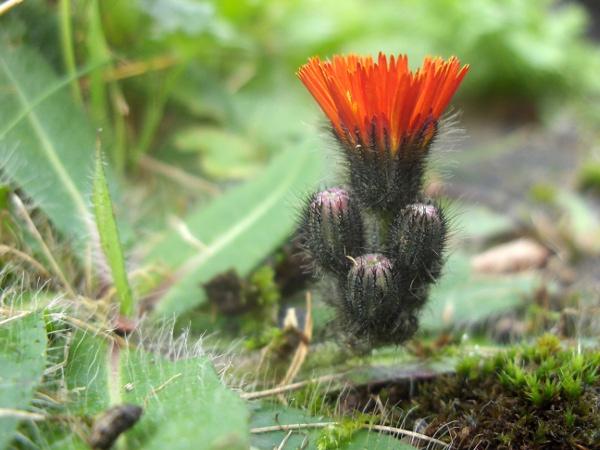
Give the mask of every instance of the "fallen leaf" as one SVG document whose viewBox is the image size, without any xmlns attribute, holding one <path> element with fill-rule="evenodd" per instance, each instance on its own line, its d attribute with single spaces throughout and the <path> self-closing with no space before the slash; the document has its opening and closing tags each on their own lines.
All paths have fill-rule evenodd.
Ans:
<svg viewBox="0 0 600 450">
<path fill-rule="evenodd" d="M 471 262 L 472 267 L 475 272 L 482 273 L 502 273 L 519 272 L 543 267 L 546 263 L 551 253 L 547 248 L 536 242 L 530 239 L 519 239 L 514 241 L 494 247 L 474 257 Z"/>
</svg>

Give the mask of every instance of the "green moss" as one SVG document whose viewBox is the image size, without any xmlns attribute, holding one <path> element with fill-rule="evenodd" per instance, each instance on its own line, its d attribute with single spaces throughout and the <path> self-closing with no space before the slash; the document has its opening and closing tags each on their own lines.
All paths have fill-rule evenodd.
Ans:
<svg viewBox="0 0 600 450">
<path fill-rule="evenodd" d="M 578 177 L 579 179 L 579 184 L 582 189 L 591 189 L 596 191 L 600 191 L 600 162 L 590 161 L 585 164 L 582 167 Z"/>
<path fill-rule="evenodd" d="M 280 295 L 275 279 L 275 270 L 269 265 L 264 265 L 257 269 L 246 279 L 241 278 L 233 269 L 218 275 L 203 285 L 209 303 L 212 309 L 211 322 L 227 316 L 227 326 L 233 333 L 247 337 L 246 348 L 253 349 L 266 345 L 278 336 L 278 332 L 275 326 L 275 321 L 277 306 Z M 211 326 L 203 324 L 205 330 Z M 222 331 L 223 327 L 217 327 Z"/>
<path fill-rule="evenodd" d="M 264 326 L 257 331 L 254 327 L 252 330 L 256 332 L 249 336 L 244 342 L 244 347 L 248 350 L 256 350 L 264 347 L 271 343 L 276 347 L 278 347 L 278 343 L 281 339 L 281 346 L 285 343 L 286 338 L 285 338 L 283 330 L 273 326 Z"/>
<path fill-rule="evenodd" d="M 501 433 L 498 437 L 498 439 L 501 444 L 509 447 L 512 443 L 514 439 L 514 436 L 510 433 Z"/>
<path fill-rule="evenodd" d="M 358 410 L 367 412 L 368 396 L 377 395 L 388 405 L 397 405 L 394 410 L 407 412 L 403 428 L 409 429 L 426 424 L 425 435 L 440 437 L 440 429 L 449 430 L 442 440 L 453 443 L 453 448 L 496 448 L 501 449 L 524 448 L 600 448 L 600 418 L 598 414 L 597 399 L 600 394 L 599 372 L 600 356 L 599 350 L 571 348 L 552 335 L 544 335 L 533 344 L 512 347 L 487 358 L 471 354 L 464 357 L 458 362 L 455 374 L 443 375 L 424 381 L 413 381 L 414 394 L 410 400 L 406 400 L 406 391 L 393 384 L 383 387 L 381 391 L 355 390 L 354 398 L 362 396 L 366 403 L 353 406 Z M 393 410 L 389 417 L 398 417 Z"/>
<path fill-rule="evenodd" d="M 552 185 L 544 183 L 536 183 L 530 187 L 528 194 L 530 200 L 535 203 L 544 204 L 553 204 L 555 200 L 556 194 L 556 188 Z"/>
<path fill-rule="evenodd" d="M 309 383 L 306 387 L 296 392 L 293 397 L 293 403 L 296 405 L 309 410 L 311 414 L 319 416 L 324 414 L 329 415 L 333 414 L 333 410 L 330 410 L 329 406 L 326 402 L 318 384 L 314 383 Z"/>
<path fill-rule="evenodd" d="M 479 364 L 482 358 L 472 355 L 468 355 L 458 362 L 456 368 L 457 375 L 467 378 L 478 375 L 479 369 Z"/>
<path fill-rule="evenodd" d="M 574 448 L 575 444 L 596 448 L 600 443 L 600 418 L 595 407 L 600 385 L 598 381 L 598 351 L 590 350 L 579 352 L 575 349 L 562 347 L 560 340 L 552 335 L 544 335 L 534 344 L 511 349 L 486 360 L 476 362 L 474 355 L 467 356 L 460 361 L 455 375 L 444 376 L 420 385 L 417 394 L 412 400 L 412 406 L 416 408 L 411 417 L 415 422 L 421 417 L 429 416 L 427 432 L 432 435 L 447 423 L 459 424 L 448 433 L 457 442 L 458 436 L 465 447 L 516 448 Z"/>
<path fill-rule="evenodd" d="M 265 265 L 254 272 L 251 276 L 249 281 L 248 294 L 256 296 L 258 305 L 265 307 L 268 307 L 276 304 L 279 299 L 280 295 L 275 279 L 275 270 L 269 265 Z"/>
<path fill-rule="evenodd" d="M 335 425 L 331 425 L 323 429 L 316 443 L 316 448 L 319 450 L 331 450 L 343 448 L 347 448 L 344 444 L 348 443 L 356 433 L 362 429 L 365 423 L 372 423 L 375 419 L 373 416 L 357 413 L 351 420 L 347 419 L 339 421 Z"/>
</svg>

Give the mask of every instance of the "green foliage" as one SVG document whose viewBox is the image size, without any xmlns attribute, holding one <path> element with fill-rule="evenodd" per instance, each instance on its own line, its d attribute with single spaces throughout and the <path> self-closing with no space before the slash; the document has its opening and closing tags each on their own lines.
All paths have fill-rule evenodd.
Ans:
<svg viewBox="0 0 600 450">
<path fill-rule="evenodd" d="M 321 157 L 308 151 L 303 144 L 290 148 L 277 157 L 260 177 L 223 195 L 216 201 L 188 217 L 185 223 L 190 233 L 202 242 L 203 247 L 192 246 L 183 234 L 178 231 L 172 232 L 145 257 L 149 265 L 158 262 L 181 277 L 179 281 L 168 289 L 157 308 L 156 314 L 161 315 L 181 314 L 203 304 L 205 300 L 200 284 L 233 267 L 241 276 L 245 276 L 266 256 L 266 252 L 280 245 L 290 234 L 295 222 L 289 208 L 291 201 L 289 192 L 307 183 L 312 184 L 321 173 Z"/>
<path fill-rule="evenodd" d="M 456 366 L 456 370 L 457 374 L 466 378 L 474 376 L 478 373 L 479 368 L 479 364 L 481 360 L 478 356 L 474 355 L 466 355 L 458 362 Z"/>
<path fill-rule="evenodd" d="M 433 287 L 430 298 L 431 310 L 422 320 L 423 328 L 430 330 L 435 330 L 442 326 L 449 328 L 479 322 L 492 315 L 520 307 L 523 303 L 524 298 L 531 297 L 534 290 L 539 284 L 539 274 L 531 273 L 516 274 L 504 277 L 500 277 L 487 274 L 474 274 L 471 267 L 471 258 L 463 251 L 457 251 L 450 255 L 446 264 L 448 268 L 439 283 Z"/>
<path fill-rule="evenodd" d="M 549 184 L 541 183 L 537 183 L 532 186 L 529 193 L 529 196 L 533 202 L 543 204 L 552 204 L 554 200 L 556 195 L 554 186 Z"/>
<path fill-rule="evenodd" d="M 175 136 L 175 145 L 179 150 L 201 154 L 201 165 L 203 172 L 213 179 L 247 179 L 255 176 L 261 167 L 260 155 L 250 142 L 230 132 L 214 127 L 196 127 L 180 131 Z"/>
<path fill-rule="evenodd" d="M 512 388 L 520 388 L 524 387 L 527 382 L 525 373 L 520 366 L 513 361 L 508 361 L 505 366 L 504 370 L 499 373 L 499 382 L 505 389 Z"/>
<path fill-rule="evenodd" d="M 103 165 L 103 160 L 99 142 L 96 154 L 96 168 L 94 174 L 94 186 L 93 199 L 95 214 L 96 224 L 98 228 L 99 239 L 105 257 L 111 270 L 115 285 L 121 313 L 125 316 L 132 316 L 134 312 L 134 307 L 131 289 L 128 282 L 124 257 L 116 221 L 114 216 L 113 205 L 111 198 L 105 171 Z"/>
<path fill-rule="evenodd" d="M 3 322 L 0 326 L 0 378 L 2 385 L 0 392 L 0 407 L 3 413 L 0 423 L 0 449 L 7 448 L 12 440 L 20 420 L 44 420 L 44 416 L 29 413 L 32 407 L 34 395 L 42 380 L 46 363 L 46 330 L 42 311 L 28 313 L 0 314 L 0 318 Z"/>
<path fill-rule="evenodd" d="M 287 332 L 277 327 L 275 320 L 278 308 L 277 304 L 281 297 L 275 279 L 274 269 L 269 265 L 265 265 L 254 271 L 247 279 L 241 279 L 234 270 L 229 270 L 216 276 L 203 286 L 210 308 L 203 308 L 195 312 L 196 319 L 192 327 L 202 332 L 207 327 L 218 329 L 232 339 L 238 339 L 242 335 L 245 349 L 255 349 L 262 348 L 268 345 L 277 351 L 281 347 L 288 346 L 290 337 Z M 211 324 L 202 324 L 202 318 Z"/>
<path fill-rule="evenodd" d="M 77 255 L 81 257 L 81 250 L 84 243 L 89 242 L 91 217 L 87 199 L 90 194 L 89 178 L 92 173 L 94 130 L 63 89 L 65 82 L 59 79 L 41 55 L 29 48 L 22 46 L 11 46 L 3 39 L 0 48 L 0 84 L 7 87 L 0 92 L 0 124 L 0 163 L 13 182 L 23 190 L 52 221 L 57 230 L 72 239 Z"/>
<path fill-rule="evenodd" d="M 319 438 L 316 443 L 317 450 L 327 450 L 343 448 L 344 444 L 350 441 L 353 436 L 360 430 L 361 426 L 360 422 L 347 420 L 335 425 L 330 425 L 324 428 Z"/>
<path fill-rule="evenodd" d="M 326 422 L 323 417 L 313 416 L 302 409 L 294 407 L 286 407 L 262 402 L 254 409 L 251 420 L 251 425 L 254 432 L 251 444 L 256 448 L 271 448 L 280 444 L 286 438 L 286 446 L 293 448 L 302 448 L 303 444 L 307 448 L 337 449 L 344 450 L 382 449 L 391 450 L 412 450 L 416 448 L 391 436 L 364 429 L 363 426 L 371 421 L 373 417 L 366 417 L 360 414 L 354 419 L 344 419 L 339 422 Z M 268 432 L 257 432 L 267 427 L 275 427 Z M 287 436 L 286 427 L 290 427 L 292 432 Z"/>
<path fill-rule="evenodd" d="M 249 281 L 251 293 L 258 298 L 257 303 L 264 308 L 266 308 L 275 305 L 280 296 L 277 286 L 274 279 L 275 275 L 273 268 L 269 265 L 265 265 L 254 272 L 251 276 Z"/>
<path fill-rule="evenodd" d="M 395 438 L 392 436 L 373 432 L 363 429 L 353 435 L 346 447 L 341 447 L 350 450 L 376 449 L 385 450 L 413 450 L 419 447 L 414 446 Z"/>
<path fill-rule="evenodd" d="M 155 355 L 140 351 L 128 350 L 122 355 L 121 370 L 121 386 L 132 382 L 134 389 L 121 394 L 122 401 L 143 404 L 147 400 L 144 415 L 130 436 L 130 448 L 159 449 L 167 445 L 173 449 L 198 448 L 217 448 L 240 449 L 247 448 L 249 443 L 248 416 L 247 406 L 235 393 L 224 386 L 217 374 L 209 357 L 191 354 L 180 360 L 171 361 L 159 355 Z M 158 388 L 164 385 L 164 389 L 158 392 Z"/>
<path fill-rule="evenodd" d="M 0 448 L 19 447 L 86 449 L 93 419 L 113 405 L 129 402 L 145 407 L 141 419 L 116 443 L 119 448 L 246 448 L 279 446 L 288 432 L 249 433 L 247 405 L 223 383 L 203 349 L 181 344 L 166 329 L 151 327 L 140 343 L 136 333 L 128 334 L 128 344 L 106 330 L 115 328 L 101 299 L 110 290 L 96 264 L 92 200 L 97 209 L 99 233 L 125 315 L 145 295 L 158 300 L 154 317 L 179 315 L 179 323 L 187 322 L 206 301 L 201 284 L 232 267 L 247 280 L 263 312 L 276 307 L 280 299 L 271 267 L 255 270 L 294 231 L 294 201 L 317 184 L 331 183 L 322 177 L 324 163 L 336 165 L 336 158 L 324 158 L 312 124 L 317 111 L 293 74 L 308 56 L 341 53 L 408 53 L 414 66 L 427 54 L 456 55 L 472 68 L 460 93 L 485 104 L 499 98 L 522 98 L 540 105 L 580 97 L 593 98 L 598 91 L 599 52 L 580 37 L 587 19 L 579 7 L 554 0 L 376 1 L 348 0 L 341 9 L 337 0 L 243 1 L 27 0 L 0 17 L 0 243 L 3 252 L 20 252 L 18 257 L 2 252 L 0 338 L 0 407 L 7 410 L 0 421 Z M 499 445 L 514 447 L 526 437 L 541 447 L 554 430 L 569 436 L 560 445 L 594 440 L 599 427 L 592 401 L 598 387 L 600 359 L 589 351 L 576 352 L 549 338 L 539 345 L 511 350 L 484 361 L 477 354 L 458 363 L 459 394 L 447 396 L 451 382 L 430 389 L 448 406 L 465 397 L 494 419 L 476 418 L 481 429 L 497 432 Z M 540 281 L 535 275 L 499 278 L 471 274 L 468 254 L 458 249 L 449 261 L 450 270 L 434 293 L 435 303 L 422 320 L 429 333 L 485 318 L 522 305 Z M 252 427 L 335 421 L 333 429 L 308 428 L 292 433 L 286 445 L 300 447 L 304 441 L 327 448 L 412 448 L 394 437 L 358 428 L 370 419 L 342 420 L 330 411 L 323 390 L 313 386 L 290 397 L 291 408 L 253 403 Z M 598 245 L 597 224 L 587 204 L 575 194 L 537 186 L 531 196 L 562 211 L 560 232 L 573 236 L 573 253 L 592 253 Z M 515 230 L 513 222 L 481 207 L 465 215 L 463 236 L 482 238 Z M 333 342 L 312 345 L 305 367 L 331 371 L 334 364 L 367 364 L 351 360 Z M 32 221 L 41 231 L 36 243 L 10 200 L 20 196 Z M 519 404 L 523 415 L 500 430 L 503 398 Z M 105 175 L 99 159 L 94 173 L 94 135 L 101 126 L 108 164 Z M 255 345 L 282 336 L 264 314 L 251 325 L 265 331 Z M 328 329 L 329 316 L 315 299 L 315 336 Z M 597 169 L 592 165 L 580 174 L 582 187 L 597 187 Z M 42 311 L 37 304 L 56 303 L 72 286 L 71 305 Z M 216 330 L 232 321 L 222 313 L 213 324 L 207 319 L 199 332 Z M 458 418 L 456 411 L 430 421 L 430 431 Z M 67 270 L 51 270 L 42 242 Z M 8 306 L 12 291 L 23 294 L 23 311 Z M 379 379 L 381 371 L 366 366 L 361 381 Z M 68 284 L 52 279 L 38 295 L 39 286 L 57 273 L 64 273 Z M 126 273 L 124 252 L 137 267 Z M 419 406 L 426 416 L 432 415 L 425 400 Z M 384 356 L 397 360 L 396 348 Z M 255 375 L 269 381 L 272 372 Z M 199 193 L 196 185 L 211 187 Z M 175 221 L 177 230 L 164 226 Z"/>
<path fill-rule="evenodd" d="M 478 98 L 527 98 L 542 102 L 547 101 L 549 96 L 562 97 L 569 92 L 581 93 L 584 89 L 600 89 L 594 74 L 600 62 L 599 52 L 582 38 L 588 21 L 584 9 L 575 3 L 561 4 L 556 0 L 537 0 L 525 2 L 518 0 L 455 1 L 435 0 L 425 3 L 415 0 L 405 0 L 401 2 L 376 1 L 366 4 L 358 0 L 346 1 L 340 10 L 334 0 L 315 3 L 304 1 L 287 2 L 285 6 L 271 2 L 232 7 L 226 2 L 219 2 L 215 12 L 246 38 L 247 45 L 259 56 L 273 50 L 289 61 L 292 69 L 305 60 L 307 54 L 318 54 L 323 57 L 345 51 L 374 54 L 381 50 L 388 53 L 406 52 L 418 62 L 425 54 L 457 55 L 460 59 L 473 64 L 462 91 Z M 264 76 L 279 69 L 275 66 L 269 69 L 262 66 Z M 256 33 L 257 24 L 272 32 Z M 277 29 L 285 29 L 286 33 L 274 34 Z"/>
<path fill-rule="evenodd" d="M 310 414 L 302 409 L 292 406 L 287 407 L 266 402 L 260 402 L 253 407 L 250 425 L 253 430 L 274 426 L 281 425 L 305 424 L 305 429 L 301 430 L 303 432 L 292 433 L 288 439 L 287 444 L 292 448 L 300 447 L 304 441 L 313 442 L 318 436 L 319 431 L 310 426 L 326 421 L 324 419 Z M 278 428 L 268 433 L 254 433 L 252 437 L 252 445 L 257 448 L 269 448 L 282 442 L 286 438 L 287 430 Z M 294 396 L 291 400 L 295 403 Z"/>
<path fill-rule="evenodd" d="M 600 163 L 596 161 L 588 161 L 582 165 L 580 172 L 578 175 L 579 180 L 579 184 L 582 189 L 588 189 L 592 190 L 596 192 L 600 192 Z"/>
<path fill-rule="evenodd" d="M 423 413 L 428 415 L 428 429 L 433 432 L 446 423 L 453 422 L 457 428 L 449 433 L 451 438 L 460 438 L 471 445 L 489 445 L 500 448 L 528 445 L 552 445 L 562 447 L 572 446 L 576 443 L 586 446 L 594 446 L 600 438 L 597 431 L 600 424 L 600 418 L 595 407 L 595 393 L 598 388 L 598 369 L 600 361 L 600 353 L 595 349 L 580 350 L 566 346 L 554 336 L 548 334 L 539 338 L 536 343 L 511 348 L 487 359 L 493 363 L 485 364 L 481 355 L 467 355 L 458 363 L 456 375 L 441 377 L 432 382 L 420 383 L 411 404 L 416 409 L 410 414 L 417 419 Z M 467 410 L 461 406 L 465 401 L 470 405 Z"/>
<path fill-rule="evenodd" d="M 437 0 L 426 5 L 433 23 L 415 20 L 412 28 L 424 28 L 424 22 L 433 33 L 433 41 L 443 48 L 443 52 L 456 52 L 459 48 L 461 59 L 474 62 L 466 85 L 475 92 L 488 98 L 499 98 L 507 95 L 514 98 L 525 97 L 547 100 L 549 89 L 556 93 L 582 88 L 581 84 L 577 87 L 575 78 L 588 83 L 592 82 L 592 66 L 598 63 L 598 53 L 582 41 L 582 34 L 586 24 L 586 17 L 583 9 L 574 4 L 558 6 L 555 0 L 541 0 L 525 2 L 514 0 L 507 1 L 497 0 L 483 2 L 474 0 L 459 2 Z M 411 13 L 414 20 L 418 14 L 425 18 L 425 5 L 415 2 L 421 9 Z M 564 67 L 578 67 L 577 72 L 563 71 Z"/>
<path fill-rule="evenodd" d="M 32 408 L 32 401 L 36 388 L 41 390 L 40 397 L 54 401 L 36 402 L 36 411 L 43 421 L 37 422 L 23 422 L 20 432 L 22 438 L 34 441 L 39 448 L 86 448 L 91 426 L 99 414 L 114 405 L 130 403 L 143 407 L 142 417 L 122 439 L 127 448 L 190 448 L 247 448 L 249 443 L 248 412 L 246 405 L 237 395 L 222 384 L 210 358 L 202 355 L 200 349 L 185 342 L 177 349 L 171 348 L 173 359 L 140 348 L 116 347 L 109 334 L 97 334 L 59 325 L 66 317 L 53 312 L 52 338 L 47 340 L 43 311 L 25 312 L 13 314 L 10 326 L 0 328 L 0 338 L 4 350 L 2 369 L 8 371 L 1 377 L 9 384 L 0 398 L 3 407 L 22 413 Z M 2 449 L 14 439 L 17 420 L 10 418 L 1 420 L 3 431 Z M 57 350 L 65 358 L 60 366 L 52 365 L 44 372 L 46 364 L 45 351 L 47 346 L 50 353 L 55 354 Z M 226 404 L 227 408 L 217 407 Z"/>
<path fill-rule="evenodd" d="M 250 334 L 244 342 L 244 348 L 247 350 L 256 350 L 261 349 L 272 343 L 285 342 L 285 336 L 282 330 L 274 326 L 266 327 L 263 325 L 254 334 Z M 252 324 L 255 329 L 257 324 Z"/>
</svg>

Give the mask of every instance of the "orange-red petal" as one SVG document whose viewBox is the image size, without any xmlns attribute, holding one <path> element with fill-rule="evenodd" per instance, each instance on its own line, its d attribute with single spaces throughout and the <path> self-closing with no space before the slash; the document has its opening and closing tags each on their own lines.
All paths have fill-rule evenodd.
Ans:
<svg viewBox="0 0 600 450">
<path fill-rule="evenodd" d="M 315 56 L 299 69 L 297 75 L 315 99 L 330 121 L 337 135 L 348 148 L 355 148 L 359 145 L 368 145 L 380 152 L 386 150 L 394 154 L 399 151 L 403 139 L 417 133 L 432 133 L 430 121 L 437 122 L 467 73 L 468 65 L 461 67 L 459 62 L 454 56 L 446 62 L 441 58 L 426 57 L 421 68 L 413 72 L 409 70 L 406 54 L 388 58 L 381 52 L 375 62 L 372 57 L 361 57 L 354 54 L 333 57 L 333 61 L 322 61 Z"/>
</svg>

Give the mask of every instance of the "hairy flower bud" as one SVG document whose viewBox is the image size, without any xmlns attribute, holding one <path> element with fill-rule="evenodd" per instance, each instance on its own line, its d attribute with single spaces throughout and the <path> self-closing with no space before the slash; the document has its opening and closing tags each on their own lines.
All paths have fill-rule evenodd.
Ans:
<svg viewBox="0 0 600 450">
<path fill-rule="evenodd" d="M 358 257 L 354 260 L 354 264 L 348 275 L 346 295 L 346 302 L 350 313 L 355 320 L 362 323 L 367 323 L 371 322 L 376 312 L 382 305 L 384 297 L 389 294 L 393 287 L 392 274 L 392 264 L 384 255 L 378 254 L 369 254 Z"/>
<path fill-rule="evenodd" d="M 433 282 L 440 276 L 443 263 L 443 253 L 445 249 L 446 237 L 446 222 L 440 208 L 433 205 L 419 203 L 409 205 L 400 212 L 393 224 L 388 237 L 387 252 L 394 265 L 401 274 L 404 281 L 409 284 L 411 292 L 418 298 L 425 300 L 427 286 Z"/>
<path fill-rule="evenodd" d="M 327 271 L 340 275 L 345 276 L 352 263 L 350 256 L 362 253 L 366 242 L 364 226 L 360 210 L 347 191 L 338 188 L 334 188 L 315 194 L 312 198 L 305 213 L 303 226 L 306 236 L 304 247 L 309 257 L 320 267 Z"/>
<path fill-rule="evenodd" d="M 349 273 L 344 293 L 344 301 L 341 305 L 342 323 L 346 331 L 360 342 L 367 343 L 371 348 L 393 344 L 399 345 L 404 343 L 413 336 L 418 327 L 418 312 L 407 303 L 407 298 L 411 292 L 403 292 L 398 289 L 400 285 L 397 280 L 398 274 L 390 260 L 382 254 L 367 254 L 355 259 L 354 264 Z"/>
</svg>

